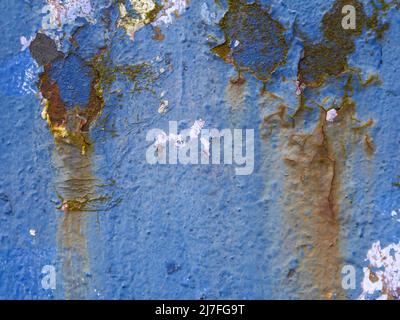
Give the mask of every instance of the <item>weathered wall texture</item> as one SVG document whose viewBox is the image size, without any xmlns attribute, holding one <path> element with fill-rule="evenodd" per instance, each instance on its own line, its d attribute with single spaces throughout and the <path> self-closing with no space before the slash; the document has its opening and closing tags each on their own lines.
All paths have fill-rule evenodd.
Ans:
<svg viewBox="0 0 400 320">
<path fill-rule="evenodd" d="M 0 0 L 0 74 L 0 139 L 0 298 L 5 299 L 372 299 L 400 299 L 400 199 L 399 118 L 400 4 L 394 0 L 262 0 L 256 1 L 234 0 L 119 0 L 46 0 L 14 1 Z M 178 121 L 179 130 L 198 125 L 205 128 L 255 129 L 254 172 L 250 175 L 236 175 L 235 165 L 152 165 L 146 162 L 147 133 L 156 127 L 168 132 L 169 121 Z M 341 25 L 343 6 L 350 4 L 356 9 L 356 29 L 344 30 Z M 53 270 L 56 280 L 53 288 L 50 280 Z M 355 287 L 343 287 L 354 279 Z"/>
</svg>

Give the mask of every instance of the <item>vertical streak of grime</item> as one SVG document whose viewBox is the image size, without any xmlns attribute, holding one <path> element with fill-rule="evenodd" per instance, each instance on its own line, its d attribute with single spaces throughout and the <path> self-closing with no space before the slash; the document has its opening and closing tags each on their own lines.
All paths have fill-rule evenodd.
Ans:
<svg viewBox="0 0 400 320">
<path fill-rule="evenodd" d="M 61 218 L 58 229 L 58 238 L 59 248 L 62 259 L 62 268 L 64 280 L 65 299 L 84 299 L 88 297 L 89 287 L 87 275 L 90 273 L 90 268 L 86 234 L 87 219 L 88 212 L 79 209 L 72 212 L 66 212 Z M 61 142 L 56 145 L 54 153 L 54 163 L 57 171 L 56 184 L 56 188 L 65 203 L 94 196 L 95 189 L 94 184 L 95 180 L 92 175 L 92 167 L 90 154 L 82 155 L 79 149 L 75 146 Z"/>
</svg>

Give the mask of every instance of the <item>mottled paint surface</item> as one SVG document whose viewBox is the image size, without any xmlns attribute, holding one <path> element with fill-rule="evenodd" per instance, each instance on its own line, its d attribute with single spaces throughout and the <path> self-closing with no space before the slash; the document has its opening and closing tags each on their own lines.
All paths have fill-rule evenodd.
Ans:
<svg viewBox="0 0 400 320">
<path fill-rule="evenodd" d="M 0 135 L 0 299 L 400 299 L 400 268 L 399 263 L 400 219 L 399 97 L 400 19 L 399 3 L 367 0 L 264 0 L 256 1 L 206 0 L 130 1 L 95 0 L 75 1 L 0 1 L 0 23 L 4 31 L 0 41 L 0 100 L 2 104 Z M 168 130 L 168 121 L 178 121 L 180 130 L 191 127 L 199 118 L 204 120 L 207 128 L 255 129 L 255 170 L 251 176 L 237 176 L 232 165 L 151 165 L 146 163 L 146 133 L 153 128 Z M 341 6 L 347 3 L 357 7 L 358 29 L 348 32 L 341 30 Z M 56 290 L 42 288 L 42 267 L 50 264 L 56 268 Z M 348 264 L 356 269 L 356 289 L 343 289 L 341 269 Z"/>
</svg>

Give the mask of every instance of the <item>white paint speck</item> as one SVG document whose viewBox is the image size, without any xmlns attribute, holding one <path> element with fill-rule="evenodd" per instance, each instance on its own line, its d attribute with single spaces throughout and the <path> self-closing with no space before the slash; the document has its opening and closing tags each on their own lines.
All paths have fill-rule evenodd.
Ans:
<svg viewBox="0 0 400 320">
<path fill-rule="evenodd" d="M 326 121 L 330 122 L 334 122 L 334 121 L 338 114 L 336 110 L 337 109 L 329 109 L 331 110 L 327 111 L 326 117 Z"/>
<path fill-rule="evenodd" d="M 36 230 L 34 229 L 30 229 L 29 232 L 32 237 L 35 237 L 36 235 Z"/>
</svg>

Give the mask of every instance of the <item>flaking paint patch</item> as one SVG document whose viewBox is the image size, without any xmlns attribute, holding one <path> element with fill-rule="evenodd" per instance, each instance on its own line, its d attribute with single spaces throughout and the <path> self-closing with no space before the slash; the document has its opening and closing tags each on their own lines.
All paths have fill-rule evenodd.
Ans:
<svg viewBox="0 0 400 320">
<path fill-rule="evenodd" d="M 381 300 L 400 300 L 400 241 L 398 244 L 392 243 L 382 249 L 380 241 L 373 243 L 371 248 L 367 254 L 368 267 L 363 268 L 364 276 L 361 286 L 363 291 L 359 298 L 363 300 L 368 299 L 375 296 L 376 299 Z"/>
<path fill-rule="evenodd" d="M 94 11 L 91 4 L 91 0 L 47 0 L 45 5 L 42 9 L 43 18 L 42 19 L 42 31 L 48 35 L 60 46 L 61 40 L 64 36 L 62 32 L 64 25 L 73 24 L 78 18 L 82 18 L 91 23 L 95 23 L 94 15 Z"/>
<path fill-rule="evenodd" d="M 90 0 L 67 0 L 63 1 L 57 0 L 47 0 L 47 4 L 42 8 L 42 13 L 46 14 L 42 20 L 42 28 L 45 30 L 62 30 L 63 26 L 67 24 L 73 23 L 78 17 L 84 18 L 89 21 L 93 21 L 93 11 Z"/>
<path fill-rule="evenodd" d="M 129 0 L 129 3 L 135 13 L 133 14 L 129 13 L 126 2 L 119 2 L 119 11 L 120 17 L 119 17 L 117 26 L 124 28 L 128 36 L 133 40 L 135 33 L 146 25 L 150 23 L 153 16 L 152 12 L 159 10 L 155 2 L 151 0 L 145 0 L 141 1 Z"/>
<path fill-rule="evenodd" d="M 153 25 L 158 26 L 162 24 L 172 24 L 176 18 L 183 14 L 187 7 L 189 2 L 189 0 L 163 0 L 162 3 L 162 9 L 159 13 L 156 19 L 153 23 Z"/>
<path fill-rule="evenodd" d="M 183 136 L 180 134 L 175 134 L 171 133 L 168 135 L 164 132 L 160 134 L 155 138 L 154 145 L 159 157 L 166 149 L 167 145 L 169 142 L 177 149 L 183 147 L 192 140 L 196 140 L 200 136 L 201 132 L 205 125 L 205 121 L 201 119 L 197 119 L 194 123 L 189 130 L 189 140 L 185 141 Z M 203 150 L 207 154 L 209 154 L 209 146 L 210 148 L 209 140 L 203 137 L 200 140 Z"/>
<path fill-rule="evenodd" d="M 119 12 L 120 16 L 118 20 L 117 26 L 124 28 L 131 40 L 134 40 L 135 33 L 144 27 L 150 24 L 154 26 L 156 31 L 158 30 L 156 40 L 162 40 L 159 35 L 161 34 L 160 26 L 163 24 L 170 24 L 185 11 L 188 1 L 186 0 L 163 0 L 160 5 L 157 1 L 149 0 L 136 1 L 134 0 L 126 0 L 119 2 Z M 133 11 L 133 12 L 128 11 L 127 1 L 129 1 L 129 4 Z"/>
<path fill-rule="evenodd" d="M 299 62 L 298 74 L 298 78 L 309 87 L 319 87 L 324 84 L 325 80 L 330 76 L 339 76 L 348 69 L 347 59 L 349 55 L 355 51 L 354 38 L 360 36 L 365 25 L 366 17 L 364 12 L 364 8 L 362 3 L 356 0 L 347 1 L 345 0 L 337 0 L 334 4 L 330 11 L 325 14 L 322 19 L 321 28 L 324 34 L 324 39 L 319 43 L 311 43 L 306 37 L 303 56 Z M 357 26 L 355 30 L 344 30 L 341 26 L 341 20 L 344 15 L 340 12 L 345 4 L 350 4 L 356 8 L 356 15 Z"/>
<path fill-rule="evenodd" d="M 256 2 L 249 4 L 242 0 L 228 0 L 228 9 L 224 16 L 219 23 L 221 29 L 224 33 L 225 37 L 225 42 L 213 48 L 212 52 L 228 63 L 233 64 L 238 71 L 247 71 L 251 73 L 258 79 L 262 81 L 268 81 L 279 66 L 285 64 L 287 55 L 288 47 L 284 34 L 285 29 L 278 21 L 274 20 L 267 10 Z"/>
</svg>

